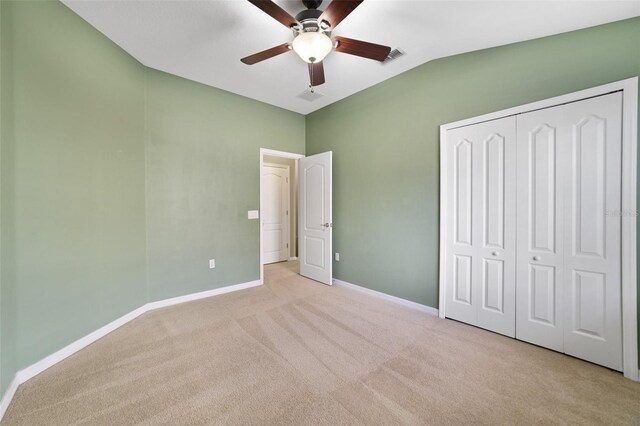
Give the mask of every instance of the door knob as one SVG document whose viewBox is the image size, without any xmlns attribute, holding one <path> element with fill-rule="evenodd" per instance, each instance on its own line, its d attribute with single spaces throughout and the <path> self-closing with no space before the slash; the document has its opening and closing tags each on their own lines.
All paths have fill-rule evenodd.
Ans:
<svg viewBox="0 0 640 426">
<path fill-rule="evenodd" d="M 538 261 L 542 259 L 538 256 L 534 256 L 533 259 L 534 261 Z"/>
<path fill-rule="evenodd" d="M 498 256 L 498 252 L 495 251 L 491 253 L 493 257 L 494 256 Z"/>
<path fill-rule="evenodd" d="M 323 224 L 322 225 L 322 226 L 327 228 L 331 226 L 330 225 L 329 223 L 325 223 Z"/>
</svg>

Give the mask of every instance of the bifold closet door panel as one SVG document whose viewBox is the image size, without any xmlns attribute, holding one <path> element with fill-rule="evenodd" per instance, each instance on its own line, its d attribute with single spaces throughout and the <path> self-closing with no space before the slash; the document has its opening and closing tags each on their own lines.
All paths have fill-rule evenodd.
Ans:
<svg viewBox="0 0 640 426">
<path fill-rule="evenodd" d="M 449 214 L 446 220 L 446 257 L 446 313 L 447 317 L 475 325 L 477 320 L 473 290 L 473 237 L 472 233 L 474 224 L 473 215 L 472 196 L 474 179 L 473 170 L 473 139 L 459 128 L 451 131 L 447 132 L 446 147 L 447 204 L 446 209 Z"/>
<path fill-rule="evenodd" d="M 622 94 L 619 92 L 563 106 L 562 116 L 567 125 L 560 129 L 567 145 L 566 164 L 567 172 L 563 190 L 565 194 L 564 227 L 564 352 L 616 370 L 622 370 L 621 257 L 621 202 Z"/>
<path fill-rule="evenodd" d="M 562 288 L 563 266 L 563 194 L 558 182 L 563 181 L 562 144 L 558 132 L 562 119 L 555 107 L 519 115 L 517 119 L 517 269 L 516 338 L 559 351 L 563 351 L 563 293 Z"/>
<path fill-rule="evenodd" d="M 515 117 L 506 118 L 455 129 L 447 132 L 446 146 L 448 199 L 447 237 L 446 316 L 513 337 L 515 333 L 515 146 Z"/>
</svg>

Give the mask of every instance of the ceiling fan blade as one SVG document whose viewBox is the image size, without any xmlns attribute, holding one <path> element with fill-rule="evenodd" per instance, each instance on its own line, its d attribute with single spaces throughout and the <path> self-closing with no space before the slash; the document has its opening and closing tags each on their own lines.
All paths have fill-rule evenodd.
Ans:
<svg viewBox="0 0 640 426">
<path fill-rule="evenodd" d="M 391 50 L 391 47 L 376 44 L 353 39 L 337 36 L 334 38 L 338 41 L 338 45 L 335 50 L 340 52 L 362 57 L 382 62 L 387 58 Z"/>
<path fill-rule="evenodd" d="M 288 28 L 299 25 L 298 21 L 287 12 L 271 0 L 247 0 L 251 3 L 276 20 L 284 25 Z"/>
<path fill-rule="evenodd" d="M 365 0 L 333 0 L 322 14 L 318 20 L 319 23 L 325 20 L 330 24 L 333 29 L 357 7 Z"/>
<path fill-rule="evenodd" d="M 317 86 L 321 85 L 325 83 L 325 78 L 323 64 L 321 61 L 316 63 L 310 63 L 308 64 L 310 79 L 311 86 Z"/>
<path fill-rule="evenodd" d="M 248 65 L 252 65 L 283 53 L 290 51 L 289 47 L 287 43 L 280 45 L 246 57 L 241 59 L 242 62 Z"/>
</svg>

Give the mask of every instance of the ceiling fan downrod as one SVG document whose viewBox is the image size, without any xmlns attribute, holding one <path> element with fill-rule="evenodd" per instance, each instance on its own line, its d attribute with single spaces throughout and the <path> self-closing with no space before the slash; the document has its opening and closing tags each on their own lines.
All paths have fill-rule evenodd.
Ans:
<svg viewBox="0 0 640 426">
<path fill-rule="evenodd" d="M 308 69 L 310 70 L 310 83 L 309 85 L 310 93 L 315 93 L 314 87 L 313 85 L 314 79 L 313 72 L 314 74 L 313 66 L 312 66 Z M 311 66 L 315 62 L 315 58 L 311 58 L 313 59 L 311 63 Z"/>
</svg>

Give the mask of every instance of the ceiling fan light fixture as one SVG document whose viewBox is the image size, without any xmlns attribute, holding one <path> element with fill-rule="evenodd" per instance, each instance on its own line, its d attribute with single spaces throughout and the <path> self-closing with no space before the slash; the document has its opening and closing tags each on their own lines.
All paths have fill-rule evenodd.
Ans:
<svg viewBox="0 0 640 426">
<path fill-rule="evenodd" d="M 293 49 L 306 63 L 315 63 L 320 62 L 329 54 L 333 47 L 333 44 L 330 38 L 325 34 L 321 32 L 315 32 L 304 32 L 295 37 L 292 44 Z"/>
</svg>

